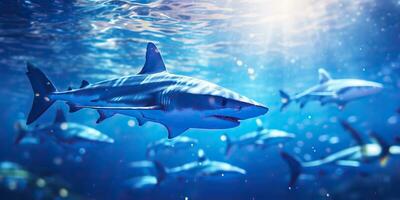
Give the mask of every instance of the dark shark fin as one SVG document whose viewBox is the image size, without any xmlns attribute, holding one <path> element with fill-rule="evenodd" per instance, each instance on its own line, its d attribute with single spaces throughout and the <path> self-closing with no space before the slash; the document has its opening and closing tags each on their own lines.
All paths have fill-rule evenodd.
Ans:
<svg viewBox="0 0 400 200">
<path fill-rule="evenodd" d="M 142 117 L 137 117 L 136 119 L 138 123 L 139 126 L 142 126 L 148 121 Z"/>
<path fill-rule="evenodd" d="M 62 109 L 60 108 L 58 109 L 57 109 L 55 118 L 53 123 L 61 123 L 66 122 L 66 118 Z"/>
<path fill-rule="evenodd" d="M 82 109 L 83 108 L 78 107 L 74 104 L 70 102 L 67 102 L 67 104 L 69 107 L 69 112 L 72 113 L 76 112 Z"/>
<path fill-rule="evenodd" d="M 330 75 L 325 69 L 321 68 L 318 69 L 319 79 L 319 83 L 321 84 L 325 83 L 330 80 L 332 79 Z"/>
<path fill-rule="evenodd" d="M 55 101 L 50 99 L 49 97 L 52 93 L 58 91 L 55 87 L 42 71 L 31 64 L 27 62 L 27 71 L 26 73 L 30 81 L 34 94 L 33 102 L 26 124 L 29 124 L 28 125 L 32 123 L 44 113 Z"/>
<path fill-rule="evenodd" d="M 82 80 L 80 87 L 81 88 L 83 88 L 89 85 L 89 82 L 85 80 Z"/>
<path fill-rule="evenodd" d="M 199 162 L 203 162 L 207 160 L 207 158 L 203 149 L 199 149 L 197 153 L 197 161 Z"/>
<path fill-rule="evenodd" d="M 162 72 L 166 71 L 166 69 L 161 55 L 159 51 L 156 46 L 152 43 L 151 42 L 147 44 L 146 56 L 146 60 L 144 65 L 139 74 L 150 74 Z"/>
<path fill-rule="evenodd" d="M 72 87 L 70 85 L 67 89 L 68 91 L 72 90 Z"/>
<path fill-rule="evenodd" d="M 21 141 L 28 133 L 27 127 L 23 125 L 19 120 L 15 125 L 16 133 L 14 140 L 14 144 L 18 145 Z"/>
<path fill-rule="evenodd" d="M 115 115 L 115 113 L 107 111 L 101 110 L 97 110 L 99 114 L 99 118 L 97 119 L 96 123 L 99 123 L 110 117 L 113 117 L 111 116 Z"/>
<path fill-rule="evenodd" d="M 343 120 L 339 120 L 343 128 L 349 133 L 350 133 L 351 137 L 356 141 L 359 146 L 364 146 L 365 144 L 365 143 L 362 138 L 360 133 L 351 126 L 347 121 Z"/>
<path fill-rule="evenodd" d="M 281 156 L 283 159 L 288 165 L 289 166 L 291 175 L 288 187 L 293 187 L 296 183 L 298 178 L 301 173 L 302 169 L 302 165 L 301 162 L 292 156 L 285 152 L 280 152 Z"/>
<path fill-rule="evenodd" d="M 171 139 L 176 137 L 180 135 L 188 129 L 189 128 L 182 127 L 178 127 L 170 126 L 166 125 L 166 127 L 168 131 L 168 139 Z"/>
<path fill-rule="evenodd" d="M 157 175 L 156 174 L 157 181 L 157 185 L 161 183 L 166 177 L 167 175 L 167 171 L 165 167 L 158 161 L 154 161 L 156 160 L 152 161 L 154 165 Z"/>
<path fill-rule="evenodd" d="M 280 111 L 282 111 L 290 104 L 291 100 L 290 96 L 285 92 L 283 90 L 279 90 L 280 95 L 281 99 L 281 102 L 282 104 L 280 108 Z"/>
</svg>

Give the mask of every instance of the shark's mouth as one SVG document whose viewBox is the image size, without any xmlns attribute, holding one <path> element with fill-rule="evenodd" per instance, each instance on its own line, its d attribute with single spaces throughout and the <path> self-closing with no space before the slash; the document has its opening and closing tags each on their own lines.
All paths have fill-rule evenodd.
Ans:
<svg viewBox="0 0 400 200">
<path fill-rule="evenodd" d="M 233 122 L 238 123 L 240 119 L 235 117 L 228 116 L 218 115 L 213 115 L 213 117 L 223 120 Z"/>
</svg>

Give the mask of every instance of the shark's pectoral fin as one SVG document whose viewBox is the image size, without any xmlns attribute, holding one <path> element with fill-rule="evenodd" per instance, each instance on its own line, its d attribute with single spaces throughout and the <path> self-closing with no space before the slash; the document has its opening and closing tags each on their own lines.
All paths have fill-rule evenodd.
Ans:
<svg viewBox="0 0 400 200">
<path fill-rule="evenodd" d="M 136 119 L 138 123 L 139 126 L 143 126 L 148 120 L 142 117 L 136 117 Z"/>
<path fill-rule="evenodd" d="M 77 107 L 78 106 L 72 103 L 68 102 L 67 101 L 67 105 L 69 106 L 69 112 L 72 113 L 79 111 L 81 109 L 83 108 Z"/>
<path fill-rule="evenodd" d="M 116 114 L 113 112 L 101 110 L 97 110 L 99 114 L 99 118 L 97 119 L 96 123 L 99 123 L 110 117 L 111 117 Z"/>
<path fill-rule="evenodd" d="M 174 138 L 178 136 L 187 130 L 189 129 L 185 127 L 177 127 L 165 125 L 168 131 L 168 139 L 170 139 Z"/>
</svg>

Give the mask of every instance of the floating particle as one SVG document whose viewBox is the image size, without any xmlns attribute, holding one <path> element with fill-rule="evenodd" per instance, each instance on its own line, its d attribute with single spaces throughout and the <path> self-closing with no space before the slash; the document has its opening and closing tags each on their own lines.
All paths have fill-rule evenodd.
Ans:
<svg viewBox="0 0 400 200">
<path fill-rule="evenodd" d="M 60 124 L 61 131 L 62 130 L 67 130 L 68 128 L 68 124 L 64 122 Z"/>
<path fill-rule="evenodd" d="M 128 122 L 128 126 L 133 127 L 135 126 L 136 122 L 133 120 L 129 120 Z"/>
<path fill-rule="evenodd" d="M 225 135 L 221 135 L 220 138 L 221 141 L 226 141 L 227 140 L 227 136 Z"/>
<path fill-rule="evenodd" d="M 324 135 L 320 135 L 318 138 L 319 141 L 322 142 L 326 142 L 329 138 L 329 136 L 325 134 Z"/>
<path fill-rule="evenodd" d="M 37 187 L 42 188 L 46 186 L 46 181 L 44 179 L 40 178 L 38 179 L 37 179 L 36 183 Z"/>
<path fill-rule="evenodd" d="M 80 148 L 79 151 L 79 153 L 83 155 L 84 154 L 86 153 L 86 149 L 84 148 Z"/>
<path fill-rule="evenodd" d="M 393 116 L 389 117 L 387 121 L 389 125 L 390 123 L 392 125 L 397 123 L 398 121 L 397 116 Z"/>
<path fill-rule="evenodd" d="M 237 60 L 236 63 L 238 66 L 242 66 L 243 64 L 244 63 L 240 60 Z"/>
<path fill-rule="evenodd" d="M 349 118 L 348 116 L 348 121 L 349 123 L 353 123 L 357 122 L 357 117 L 355 116 L 350 116 Z"/>
<path fill-rule="evenodd" d="M 330 143 L 333 144 L 337 144 L 339 142 L 339 138 L 335 136 L 333 138 L 332 136 L 329 140 Z"/>
<path fill-rule="evenodd" d="M 59 191 L 59 196 L 63 198 L 69 197 L 68 196 L 68 190 L 64 188 L 61 188 Z"/>
</svg>

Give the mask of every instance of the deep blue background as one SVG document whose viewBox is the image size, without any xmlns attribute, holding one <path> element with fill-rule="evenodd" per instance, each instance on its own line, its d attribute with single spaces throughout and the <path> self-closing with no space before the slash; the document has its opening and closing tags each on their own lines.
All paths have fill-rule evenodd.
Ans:
<svg viewBox="0 0 400 200">
<path fill-rule="evenodd" d="M 332 152 L 355 144 L 337 123 L 337 119 L 347 119 L 359 130 L 365 133 L 373 129 L 392 144 L 398 142 L 400 117 L 395 113 L 400 104 L 400 2 L 395 0 L 361 0 L 347 1 L 337 0 L 317 1 L 307 0 L 291 1 L 287 0 L 231 1 L 145 1 L 35 0 L 28 1 L 2 0 L 0 4 L 0 104 L 0 160 L 15 161 L 33 172 L 56 175 L 66 181 L 73 192 L 90 199 L 206 199 L 400 199 L 400 193 L 395 189 L 400 183 L 399 168 L 400 158 L 392 157 L 385 168 L 374 164 L 340 175 L 318 173 L 311 179 L 299 181 L 297 187 L 291 190 L 287 188 L 289 170 L 280 158 L 277 147 L 259 151 L 237 150 L 229 159 L 223 156 L 225 145 L 218 137 L 225 132 L 234 138 L 256 129 L 255 119 L 244 121 L 240 127 L 228 130 L 189 130 L 185 135 L 199 139 L 199 147 L 203 148 L 210 159 L 226 161 L 246 169 L 249 174 L 236 180 L 203 181 L 187 184 L 169 181 L 150 192 L 128 191 L 123 186 L 124 180 L 143 173 L 127 168 L 130 162 L 145 159 L 145 148 L 148 143 L 167 136 L 166 130 L 161 125 L 150 123 L 142 127 L 128 127 L 129 117 L 118 116 L 108 119 L 99 125 L 95 124 L 97 113 L 92 110 L 83 110 L 67 116 L 69 120 L 94 127 L 113 137 L 116 141 L 114 145 L 95 146 L 87 150 L 81 162 L 76 162 L 69 154 L 61 153 L 49 146 L 28 148 L 13 146 L 14 123 L 20 119 L 25 119 L 30 108 L 33 94 L 27 78 L 24 73 L 26 60 L 33 63 L 44 71 L 59 89 L 79 86 L 82 79 L 92 82 L 137 73 L 144 62 L 144 53 L 147 42 L 152 41 L 160 48 L 169 72 L 205 79 L 233 90 L 265 104 L 270 108 L 270 112 L 261 118 L 267 128 L 276 128 L 296 133 L 296 140 L 286 145 L 283 149 L 304 159 L 317 159 Z M 316 70 L 323 66 L 335 78 L 361 78 L 383 83 L 385 87 L 383 92 L 375 96 L 350 103 L 342 112 L 333 105 L 322 107 L 317 103 L 311 103 L 302 110 L 293 104 L 284 112 L 279 112 L 280 101 L 278 90 L 283 89 L 293 94 L 317 83 L 318 75 Z M 196 148 L 186 152 L 156 157 L 168 166 L 176 166 L 195 159 Z M 58 103 L 41 117 L 37 123 L 52 122 L 57 107 L 68 110 L 64 103 Z M 339 143 L 333 145 L 320 137 L 339 137 Z M 54 158 L 63 159 L 62 165 L 54 165 Z"/>
</svg>

